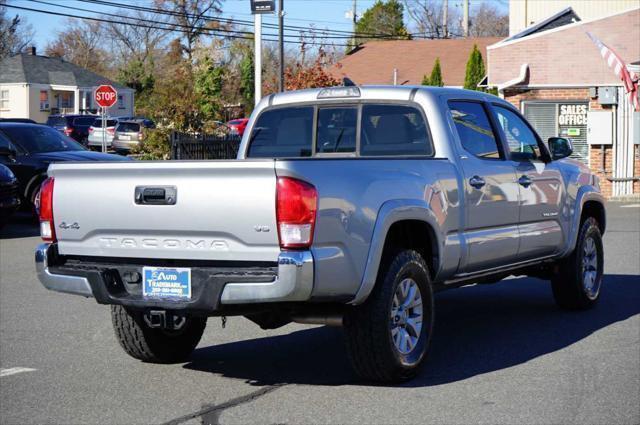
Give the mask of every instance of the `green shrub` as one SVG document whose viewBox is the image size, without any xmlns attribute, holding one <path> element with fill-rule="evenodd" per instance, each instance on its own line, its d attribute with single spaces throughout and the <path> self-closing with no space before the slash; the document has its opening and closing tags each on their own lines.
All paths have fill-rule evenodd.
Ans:
<svg viewBox="0 0 640 425">
<path fill-rule="evenodd" d="M 171 135 L 171 130 L 165 129 L 149 129 L 143 142 L 132 151 L 132 154 L 135 155 L 136 159 L 145 160 L 169 160 L 171 157 L 171 145 L 170 141 Z"/>
</svg>

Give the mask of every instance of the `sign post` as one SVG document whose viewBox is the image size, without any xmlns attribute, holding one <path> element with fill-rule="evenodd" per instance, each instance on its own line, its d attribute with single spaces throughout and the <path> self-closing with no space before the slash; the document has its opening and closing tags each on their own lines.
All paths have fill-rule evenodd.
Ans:
<svg viewBox="0 0 640 425">
<path fill-rule="evenodd" d="M 107 152 L 106 139 L 106 119 L 107 109 L 114 105 L 117 100 L 117 91 L 110 85 L 100 85 L 96 90 L 94 96 L 95 101 L 101 108 L 102 132 L 102 152 Z"/>
<path fill-rule="evenodd" d="M 262 14 L 270 14 L 275 12 L 275 0 L 251 0 L 251 11 L 254 16 L 254 82 L 255 84 L 254 99 L 256 106 L 261 99 L 262 87 L 262 77 L 261 73 L 262 65 L 262 54 L 261 41 L 262 35 L 261 31 L 262 19 Z"/>
</svg>

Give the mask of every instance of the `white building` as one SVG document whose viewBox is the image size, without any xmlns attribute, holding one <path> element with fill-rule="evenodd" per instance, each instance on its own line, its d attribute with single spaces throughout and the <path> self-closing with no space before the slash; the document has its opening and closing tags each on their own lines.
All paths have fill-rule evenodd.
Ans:
<svg viewBox="0 0 640 425">
<path fill-rule="evenodd" d="M 59 58 L 37 55 L 33 47 L 30 52 L 10 56 L 0 61 L 0 118 L 28 118 L 43 124 L 51 114 L 86 114 L 96 113 L 98 108 L 93 99 L 93 92 L 100 84 L 110 84 L 118 91 L 118 102 L 107 112 L 111 116 L 134 116 L 134 90 Z"/>
</svg>

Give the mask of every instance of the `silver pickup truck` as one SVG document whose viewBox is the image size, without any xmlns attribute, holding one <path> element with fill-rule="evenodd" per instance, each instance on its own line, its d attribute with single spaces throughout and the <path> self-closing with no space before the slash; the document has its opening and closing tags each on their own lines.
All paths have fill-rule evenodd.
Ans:
<svg viewBox="0 0 640 425">
<path fill-rule="evenodd" d="M 185 360 L 199 342 L 208 317 L 243 315 L 267 330 L 292 322 L 343 326 L 347 349 L 356 373 L 369 381 L 402 381 L 414 375 L 426 356 L 434 328 L 434 291 L 477 283 L 492 283 L 512 275 L 528 275 L 551 281 L 555 300 L 561 308 L 586 309 L 597 303 L 602 282 L 605 211 L 597 177 L 580 163 L 568 158 L 573 151 L 570 140 L 556 137 L 544 142 L 515 108 L 505 101 L 487 94 L 456 89 L 416 87 L 356 87 L 352 86 L 289 92 L 267 96 L 255 109 L 243 138 L 237 161 L 68 163 L 51 165 L 41 191 L 40 222 L 44 243 L 35 251 L 38 277 L 47 289 L 95 298 L 98 303 L 111 305 L 115 334 L 127 354 L 147 362 L 177 362 Z"/>
</svg>

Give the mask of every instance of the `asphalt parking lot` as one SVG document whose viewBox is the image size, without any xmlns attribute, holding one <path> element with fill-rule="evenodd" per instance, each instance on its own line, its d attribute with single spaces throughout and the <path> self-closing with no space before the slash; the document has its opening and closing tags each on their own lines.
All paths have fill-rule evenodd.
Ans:
<svg viewBox="0 0 640 425">
<path fill-rule="evenodd" d="M 555 308 L 548 283 L 536 279 L 514 278 L 498 284 L 458 289 L 437 294 L 434 342 L 427 365 L 416 379 L 401 386 L 374 386 L 357 381 L 346 361 L 341 329 L 289 325 L 274 331 L 263 331 L 244 318 L 230 318 L 224 330 L 219 319 L 210 319 L 203 338 L 188 364 L 148 365 L 126 356 L 114 338 L 108 307 L 97 305 L 94 300 L 48 292 L 36 280 L 32 253 L 39 240 L 37 226 L 21 215 L 0 233 L 0 424 L 71 423 L 217 423 L 228 424 L 255 423 L 431 423 L 640 424 L 640 204 L 608 204 L 608 228 L 605 237 L 605 280 L 600 304 L 590 312 L 563 312 Z"/>
</svg>

